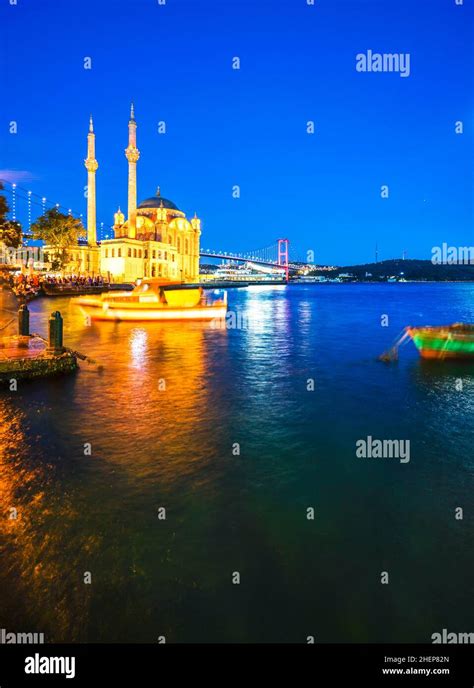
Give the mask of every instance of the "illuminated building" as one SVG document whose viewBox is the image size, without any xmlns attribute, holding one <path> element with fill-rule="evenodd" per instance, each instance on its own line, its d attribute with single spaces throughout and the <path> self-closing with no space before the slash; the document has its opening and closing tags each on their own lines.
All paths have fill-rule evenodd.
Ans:
<svg viewBox="0 0 474 688">
<path fill-rule="evenodd" d="M 128 163 L 128 218 L 126 219 L 119 207 L 114 216 L 114 238 L 102 241 L 99 248 L 97 244 L 95 176 L 98 164 L 95 158 L 95 136 L 91 119 L 88 141 L 88 155 L 85 164 L 88 174 L 87 246 L 77 246 L 69 250 L 68 272 L 100 273 L 105 277 L 110 277 L 116 282 L 133 282 L 139 278 L 152 277 L 189 282 L 196 281 L 199 275 L 199 253 L 201 229 L 201 222 L 196 215 L 189 221 L 184 214 L 173 202 L 161 196 L 159 187 L 155 196 L 146 199 L 137 205 L 137 165 L 140 155 L 137 145 L 136 131 L 137 127 L 132 103 L 128 127 L 129 137 L 125 153 Z"/>
</svg>

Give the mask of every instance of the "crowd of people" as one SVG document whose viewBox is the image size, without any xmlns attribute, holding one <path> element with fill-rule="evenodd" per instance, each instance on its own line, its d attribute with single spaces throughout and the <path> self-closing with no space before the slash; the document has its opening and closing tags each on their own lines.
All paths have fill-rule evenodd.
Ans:
<svg viewBox="0 0 474 688">
<path fill-rule="evenodd" d="M 15 275 L 10 275 L 10 286 L 13 292 L 20 298 L 32 298 L 40 292 L 40 277 L 36 274 L 31 275 L 20 273 Z"/>
<path fill-rule="evenodd" d="M 107 284 L 102 276 L 93 276 L 69 275 L 65 276 L 53 275 L 47 275 L 41 276 L 37 274 L 13 273 L 8 276 L 3 276 L 3 283 L 9 287 L 19 298 L 28 300 L 39 294 L 42 290 L 43 285 L 54 288 L 56 286 L 60 289 L 69 287 L 76 288 L 86 288 L 102 287 Z"/>
<path fill-rule="evenodd" d="M 87 276 L 72 275 L 64 276 L 55 276 L 49 275 L 41 278 L 41 283 L 45 283 L 49 285 L 68 286 L 92 286 L 102 286 L 106 283 L 102 276 L 93 276 L 95 277 Z"/>
</svg>

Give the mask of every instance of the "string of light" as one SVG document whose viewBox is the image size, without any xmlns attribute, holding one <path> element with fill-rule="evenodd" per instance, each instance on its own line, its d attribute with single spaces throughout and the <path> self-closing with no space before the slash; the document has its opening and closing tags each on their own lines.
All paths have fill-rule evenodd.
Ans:
<svg viewBox="0 0 474 688">
<path fill-rule="evenodd" d="M 0 179 L 0 182 L 10 188 L 5 187 L 6 193 L 10 193 L 12 197 L 12 219 L 16 220 L 17 200 L 26 200 L 28 205 L 28 227 L 31 227 L 32 213 L 32 206 L 41 207 L 43 215 L 46 211 L 47 207 L 47 198 L 7 180 Z M 69 208 L 58 203 L 50 205 L 54 207 L 68 215 L 78 217 L 82 222 L 83 218 L 83 213 L 76 212 Z M 102 231 L 106 223 L 100 222 Z M 106 227 L 113 227 L 110 223 Z"/>
</svg>

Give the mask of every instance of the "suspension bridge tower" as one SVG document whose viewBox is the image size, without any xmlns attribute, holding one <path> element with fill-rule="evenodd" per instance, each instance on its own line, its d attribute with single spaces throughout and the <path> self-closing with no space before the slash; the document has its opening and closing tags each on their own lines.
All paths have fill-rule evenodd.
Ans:
<svg viewBox="0 0 474 688">
<path fill-rule="evenodd" d="M 278 265 L 285 269 L 286 280 L 288 283 L 289 275 L 289 239 L 278 239 Z"/>
</svg>

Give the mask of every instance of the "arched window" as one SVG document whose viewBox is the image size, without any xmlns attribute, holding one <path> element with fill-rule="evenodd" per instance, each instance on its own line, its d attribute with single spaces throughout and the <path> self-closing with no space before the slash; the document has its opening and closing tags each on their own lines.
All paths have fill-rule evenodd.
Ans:
<svg viewBox="0 0 474 688">
<path fill-rule="evenodd" d="M 179 253 L 181 250 L 181 240 L 179 237 L 177 240 L 177 249 Z"/>
</svg>

